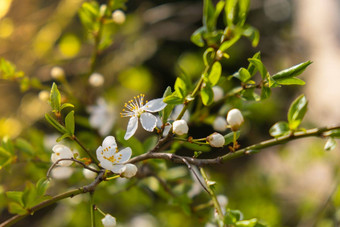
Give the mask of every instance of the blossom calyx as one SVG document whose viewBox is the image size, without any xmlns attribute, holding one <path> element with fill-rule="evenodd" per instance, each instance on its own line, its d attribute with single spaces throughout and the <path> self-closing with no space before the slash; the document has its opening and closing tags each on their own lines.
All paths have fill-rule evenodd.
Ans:
<svg viewBox="0 0 340 227">
<path fill-rule="evenodd" d="M 229 111 L 227 115 L 227 121 L 230 126 L 232 130 L 233 131 L 237 131 L 240 127 L 243 124 L 244 120 L 243 116 L 239 109 L 233 109 Z"/>
<path fill-rule="evenodd" d="M 211 145 L 209 146 L 216 147 L 223 147 L 225 143 L 225 139 L 224 136 L 219 133 L 215 132 L 207 137 L 207 142 Z"/>
<path fill-rule="evenodd" d="M 120 176 L 126 178 L 131 178 L 135 176 L 138 170 L 136 166 L 133 164 L 132 164 L 129 163 L 125 165 L 121 171 Z"/>
<path fill-rule="evenodd" d="M 178 135 L 183 135 L 188 133 L 189 128 L 186 121 L 184 120 L 177 120 L 173 122 L 173 133 L 177 134 Z"/>
</svg>

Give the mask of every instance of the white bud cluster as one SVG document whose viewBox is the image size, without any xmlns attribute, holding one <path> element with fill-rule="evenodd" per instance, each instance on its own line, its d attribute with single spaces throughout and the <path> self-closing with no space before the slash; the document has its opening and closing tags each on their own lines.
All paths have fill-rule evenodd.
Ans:
<svg viewBox="0 0 340 227">
<path fill-rule="evenodd" d="M 53 79 L 59 80 L 62 80 L 65 76 L 65 74 L 64 69 L 58 66 L 55 66 L 51 69 L 50 74 Z"/>
<path fill-rule="evenodd" d="M 240 127 L 243 124 L 244 120 L 243 116 L 239 109 L 233 109 L 229 111 L 227 115 L 227 121 L 230 126 L 232 130 L 233 131 L 237 131 Z"/>
<path fill-rule="evenodd" d="M 121 10 L 115 10 L 112 14 L 112 18 L 114 22 L 114 23 L 119 24 L 123 24 L 125 22 L 126 18 L 125 13 Z"/>
<path fill-rule="evenodd" d="M 129 164 L 127 164 L 123 167 L 121 171 L 120 176 L 126 178 L 131 178 L 135 176 L 138 170 L 136 166 L 133 164 L 127 163 Z"/>
<path fill-rule="evenodd" d="M 210 145 L 212 147 L 223 147 L 225 143 L 225 139 L 224 136 L 219 133 L 215 132 L 214 133 L 210 135 L 207 137 L 207 141 Z"/>
<path fill-rule="evenodd" d="M 103 75 L 102 75 L 99 73 L 94 73 L 90 75 L 89 80 L 89 84 L 94 87 L 99 87 L 103 85 L 104 83 L 104 79 Z"/>
<path fill-rule="evenodd" d="M 173 122 L 173 133 L 177 134 L 178 135 L 183 135 L 188 133 L 189 128 L 186 121 L 184 120 L 175 120 L 177 121 Z"/>
</svg>

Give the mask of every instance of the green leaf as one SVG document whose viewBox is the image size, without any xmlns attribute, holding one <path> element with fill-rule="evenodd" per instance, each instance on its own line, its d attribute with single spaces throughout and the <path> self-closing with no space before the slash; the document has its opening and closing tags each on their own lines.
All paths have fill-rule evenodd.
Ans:
<svg viewBox="0 0 340 227">
<path fill-rule="evenodd" d="M 259 42 L 260 36 L 258 29 L 255 28 L 251 26 L 247 26 L 245 30 L 243 31 L 243 35 L 247 37 L 251 42 L 253 47 L 256 47 L 257 46 Z"/>
<path fill-rule="evenodd" d="M 252 219 L 248 220 L 244 220 L 236 222 L 236 227 L 264 227 L 266 226 L 258 222 L 259 221 L 255 218 Z"/>
<path fill-rule="evenodd" d="M 256 66 L 250 62 L 250 63 L 247 69 L 251 76 L 252 77 L 254 76 L 257 71 L 258 71 Z M 260 52 L 256 52 L 258 53 L 255 53 L 253 57 L 250 59 L 257 59 L 261 61 L 261 56 Z"/>
<path fill-rule="evenodd" d="M 99 21 L 98 19 L 100 15 L 99 14 L 99 6 L 97 2 L 93 1 L 91 2 L 87 2 L 83 3 L 81 7 L 78 12 L 80 19 L 85 28 L 91 31 L 97 30 L 99 25 Z"/>
<path fill-rule="evenodd" d="M 304 95 L 300 95 L 296 100 L 294 100 L 289 109 L 288 113 L 288 117 L 287 117 L 290 129 L 293 130 L 297 129 L 301 122 L 307 110 L 307 108 L 308 102 Z"/>
<path fill-rule="evenodd" d="M 324 133 L 324 136 L 329 136 L 337 138 L 340 138 L 340 129 L 334 129 L 336 130 L 331 130 L 327 132 Z"/>
<path fill-rule="evenodd" d="M 263 80 L 267 77 L 267 73 L 268 73 L 265 67 L 260 59 L 251 58 L 247 60 L 249 61 L 249 62 L 253 64 L 260 73 Z"/>
<path fill-rule="evenodd" d="M 23 193 L 22 199 L 24 206 L 24 208 L 29 208 L 35 205 L 35 201 L 38 195 L 35 187 L 31 182 L 27 182 L 26 185 L 25 189 Z"/>
<path fill-rule="evenodd" d="M 305 83 L 304 81 L 298 78 L 287 78 L 283 79 L 276 80 L 274 81 L 281 85 L 304 85 Z"/>
<path fill-rule="evenodd" d="M 219 63 L 218 61 L 214 63 L 208 75 L 208 81 L 210 82 L 211 86 L 212 86 L 216 85 L 220 78 L 222 71 L 222 67 L 220 63 L 220 61 Z"/>
<path fill-rule="evenodd" d="M 209 32 L 213 32 L 215 29 L 215 24 L 216 22 L 214 20 L 215 8 L 213 5 L 211 0 L 204 0 L 203 5 L 203 25 L 207 30 Z"/>
<path fill-rule="evenodd" d="M 144 141 L 143 146 L 145 152 L 147 152 L 151 150 L 153 148 L 154 148 L 158 141 L 158 140 L 157 136 L 151 136 L 149 137 Z"/>
<path fill-rule="evenodd" d="M 60 110 L 62 110 L 69 107 L 70 108 L 74 108 L 74 105 L 70 103 L 65 103 L 61 105 Z"/>
<path fill-rule="evenodd" d="M 245 89 L 241 92 L 241 96 L 244 100 L 249 101 L 259 101 L 261 99 L 259 95 L 255 92 L 255 88 L 246 88 L 248 89 Z"/>
<path fill-rule="evenodd" d="M 59 142 L 66 138 L 72 138 L 73 135 L 68 132 L 64 134 L 57 138 L 56 141 L 56 142 L 60 143 Z"/>
<path fill-rule="evenodd" d="M 75 127 L 74 115 L 74 111 L 70 111 L 65 118 L 65 126 L 67 130 L 68 130 L 71 135 L 74 135 Z"/>
<path fill-rule="evenodd" d="M 23 197 L 23 192 L 21 191 L 7 191 L 6 194 L 7 198 L 8 198 L 13 201 L 19 204 L 21 205 L 19 206 L 23 206 L 22 195 Z"/>
<path fill-rule="evenodd" d="M 309 61 L 306 61 L 308 62 L 301 63 L 299 64 L 284 70 L 277 73 L 272 76 L 274 80 L 281 84 L 280 82 L 283 80 L 290 78 L 295 77 L 299 75 L 313 62 Z"/>
<path fill-rule="evenodd" d="M 53 113 L 54 112 L 60 112 L 61 98 L 60 93 L 58 89 L 56 84 L 54 83 L 53 83 L 50 94 L 50 100 Z"/>
<path fill-rule="evenodd" d="M 161 115 L 163 126 L 166 123 L 174 107 L 174 105 L 169 105 L 169 104 L 161 111 Z M 163 98 L 167 98 L 166 97 L 171 95 L 172 94 L 171 89 L 171 88 L 172 87 L 168 86 L 163 95 Z"/>
<path fill-rule="evenodd" d="M 36 187 L 37 195 L 41 196 L 45 195 L 47 189 L 50 183 L 45 177 L 43 178 L 42 178 L 36 183 Z"/>
<path fill-rule="evenodd" d="M 325 144 L 324 149 L 326 151 L 330 151 L 335 149 L 336 147 L 336 142 L 334 138 L 333 137 L 329 137 Z"/>
<path fill-rule="evenodd" d="M 278 137 L 289 134 L 290 133 L 290 129 L 288 123 L 286 122 L 281 121 L 276 123 L 270 128 L 269 132 L 270 134 L 270 135 L 274 137 Z"/>
<path fill-rule="evenodd" d="M 225 144 L 223 145 L 227 145 L 233 142 L 234 133 L 236 133 L 236 140 L 238 139 L 240 135 L 240 131 L 235 131 L 237 132 L 231 132 L 225 135 L 224 136 L 225 140 Z"/>
<path fill-rule="evenodd" d="M 202 103 L 207 106 L 208 105 L 210 105 L 213 101 L 214 94 L 213 93 L 212 87 L 207 83 L 201 90 L 201 93 Z"/>
<path fill-rule="evenodd" d="M 211 147 L 207 144 L 208 145 L 201 145 L 188 142 L 185 142 L 182 144 L 185 148 L 195 151 L 207 152 L 211 151 Z"/>
<path fill-rule="evenodd" d="M 165 98 L 164 98 L 163 102 L 167 103 L 168 104 L 174 104 L 172 105 L 182 104 L 184 100 L 184 98 L 179 96 L 177 92 L 176 91 L 171 94 L 173 95 L 168 96 Z"/>
<path fill-rule="evenodd" d="M 10 213 L 15 214 L 23 215 L 28 213 L 28 211 L 21 206 L 20 205 L 20 204 L 14 202 L 10 202 L 8 205 L 8 209 Z"/>
<path fill-rule="evenodd" d="M 242 212 L 238 210 L 229 210 L 231 209 L 227 210 L 226 214 L 224 218 L 224 223 L 228 225 L 229 223 L 229 225 L 234 224 L 236 224 L 236 222 L 240 221 L 242 216 L 243 216 Z"/>
<path fill-rule="evenodd" d="M 174 88 L 176 92 L 179 96 L 180 98 L 184 98 L 186 96 L 187 92 L 187 87 L 185 82 L 182 78 L 178 77 L 177 78 L 175 82 Z"/>
<path fill-rule="evenodd" d="M 252 75 L 248 72 L 248 70 L 244 68 L 240 68 L 238 72 L 239 73 L 234 74 L 234 77 L 238 78 L 240 80 L 245 83 L 246 82 L 251 79 Z"/>
<path fill-rule="evenodd" d="M 36 152 L 34 148 L 29 142 L 22 138 L 18 138 L 15 142 L 16 142 L 15 144 L 18 149 L 23 152 L 31 156 L 33 156 Z"/>
<path fill-rule="evenodd" d="M 63 126 L 56 120 L 51 116 L 49 114 L 45 114 L 45 119 L 56 129 L 63 134 L 68 133 L 68 130 Z"/>
<path fill-rule="evenodd" d="M 195 31 L 191 36 L 191 41 L 195 44 L 200 47 L 203 47 L 205 44 L 205 42 L 203 38 L 203 33 L 207 31 L 206 30 L 205 27 L 201 27 Z"/>
<path fill-rule="evenodd" d="M 265 99 L 269 97 L 270 97 L 271 93 L 271 89 L 269 87 L 265 86 L 263 86 L 261 90 L 261 100 Z"/>
</svg>

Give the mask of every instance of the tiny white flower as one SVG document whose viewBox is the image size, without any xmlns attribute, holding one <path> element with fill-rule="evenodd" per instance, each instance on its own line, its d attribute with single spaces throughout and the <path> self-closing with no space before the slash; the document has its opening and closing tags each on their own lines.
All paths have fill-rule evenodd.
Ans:
<svg viewBox="0 0 340 227">
<path fill-rule="evenodd" d="M 126 18 L 125 13 L 121 10 L 115 10 L 112 14 L 112 18 L 115 23 L 118 24 L 123 24 L 125 22 Z"/>
<path fill-rule="evenodd" d="M 173 122 L 173 133 L 177 134 L 178 135 L 183 135 L 188 133 L 189 128 L 186 121 L 184 120 L 177 120 Z"/>
<path fill-rule="evenodd" d="M 68 158 L 69 159 L 74 157 L 74 155 L 72 151 L 67 146 L 60 144 L 56 144 L 58 145 L 54 145 L 52 149 L 53 151 L 52 155 L 51 156 L 51 161 L 54 163 L 60 159 Z M 70 166 L 73 162 L 74 161 L 70 161 L 64 160 L 66 161 L 62 161 L 58 162 L 58 165 L 63 166 Z"/>
<path fill-rule="evenodd" d="M 39 99 L 40 100 L 46 102 L 48 101 L 50 97 L 50 93 L 47 91 L 40 91 L 38 95 Z"/>
<path fill-rule="evenodd" d="M 116 119 L 114 108 L 112 104 L 108 104 L 103 98 L 99 98 L 96 103 L 98 104 L 96 105 L 95 105 L 87 107 L 87 111 L 90 113 L 89 122 L 92 128 L 98 129 L 99 134 L 102 136 L 107 136 L 111 131 Z"/>
<path fill-rule="evenodd" d="M 163 102 L 163 98 L 154 99 L 148 102 L 147 100 L 144 105 L 144 93 L 133 98 L 135 100 L 131 100 L 123 106 L 128 109 L 123 109 L 123 113 L 121 113 L 121 117 L 130 117 L 128 124 L 126 133 L 123 139 L 127 140 L 133 136 L 136 131 L 138 127 L 138 119 L 140 119 L 141 124 L 143 128 L 147 131 L 152 132 L 156 126 L 157 118 L 153 115 L 151 113 L 160 111 L 165 108 L 167 104 Z"/>
<path fill-rule="evenodd" d="M 104 227 L 115 227 L 116 225 L 116 218 L 110 215 L 111 214 L 106 214 L 104 218 L 102 219 L 101 220 Z"/>
<path fill-rule="evenodd" d="M 214 102 L 216 102 L 220 100 L 224 97 L 224 93 L 223 89 L 219 86 L 216 86 L 212 87 L 212 88 L 214 96 Z"/>
<path fill-rule="evenodd" d="M 69 167 L 61 166 L 63 167 L 56 167 L 52 169 L 51 174 L 52 178 L 60 180 L 67 179 L 73 174 L 74 170 L 73 168 Z"/>
<path fill-rule="evenodd" d="M 94 73 L 90 75 L 89 78 L 89 84 L 94 87 L 99 87 L 103 85 L 104 83 L 104 79 L 103 75 L 102 75 L 99 73 Z"/>
<path fill-rule="evenodd" d="M 125 165 L 121 170 L 120 176 L 123 177 L 127 178 L 131 178 L 136 175 L 137 171 L 138 171 L 137 167 L 133 164 L 128 163 L 128 164 Z"/>
<path fill-rule="evenodd" d="M 50 73 L 52 78 L 58 80 L 60 80 L 64 78 L 65 76 L 65 74 L 64 69 L 58 66 L 54 66 L 51 70 Z"/>
<path fill-rule="evenodd" d="M 214 133 L 210 135 L 207 138 L 207 142 L 211 145 L 209 146 L 216 147 L 223 147 L 225 142 L 225 140 L 224 136 L 219 133 L 215 132 Z"/>
<path fill-rule="evenodd" d="M 244 120 L 243 116 L 239 109 L 233 109 L 229 111 L 227 115 L 227 121 L 228 123 L 231 127 L 232 131 L 237 131 L 240 127 L 243 124 Z"/>
<path fill-rule="evenodd" d="M 97 173 L 85 168 L 83 170 L 83 176 L 84 174 L 85 178 L 90 179 L 95 179 L 97 175 Z M 92 165 L 88 166 L 94 169 L 96 169 L 95 165 L 90 164 Z"/>
<path fill-rule="evenodd" d="M 120 174 L 125 165 L 125 161 L 126 163 L 130 158 L 132 154 L 132 151 L 130 147 L 124 148 L 123 150 L 119 151 L 114 137 L 112 136 L 107 136 L 104 140 L 102 144 L 102 146 L 99 146 L 96 151 L 97 158 L 100 162 L 100 165 L 104 168 L 113 172 L 113 173 Z"/>
<path fill-rule="evenodd" d="M 219 116 L 217 117 L 216 117 L 213 123 L 213 129 L 217 131 L 222 132 L 226 130 L 227 126 L 227 122 L 225 118 L 220 116 Z"/>
</svg>

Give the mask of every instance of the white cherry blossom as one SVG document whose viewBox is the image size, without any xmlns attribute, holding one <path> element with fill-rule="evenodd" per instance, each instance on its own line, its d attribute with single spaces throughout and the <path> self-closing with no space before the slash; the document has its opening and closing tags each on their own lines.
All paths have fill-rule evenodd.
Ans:
<svg viewBox="0 0 340 227">
<path fill-rule="evenodd" d="M 90 113 L 89 122 L 92 128 L 98 129 L 99 134 L 102 136 L 106 136 L 110 133 L 113 126 L 116 120 L 116 117 L 113 105 L 106 102 L 103 98 L 99 98 L 96 103 L 98 104 L 96 105 L 95 105 L 87 107 L 87 111 Z"/>
<path fill-rule="evenodd" d="M 176 120 L 173 124 L 173 133 L 177 134 L 178 135 L 183 135 L 188 133 L 189 128 L 186 121 L 184 120 Z"/>
<path fill-rule="evenodd" d="M 230 110 L 227 115 L 227 121 L 230 126 L 232 130 L 233 131 L 237 131 L 244 122 L 244 119 L 242 114 L 240 110 L 235 108 Z"/>
<path fill-rule="evenodd" d="M 152 132 L 156 126 L 157 118 L 150 113 L 158 112 L 165 108 L 167 104 L 163 102 L 163 98 L 160 98 L 149 101 L 144 102 L 144 93 L 134 98 L 124 105 L 123 113 L 121 113 L 121 117 L 130 117 L 128 124 L 126 133 L 123 139 L 127 140 L 132 137 L 135 133 L 138 127 L 138 119 L 140 119 L 141 124 L 143 128 L 147 131 Z"/>
<path fill-rule="evenodd" d="M 59 180 L 62 180 L 67 179 L 73 174 L 74 170 L 73 168 L 65 166 L 60 166 L 62 167 L 56 167 L 52 169 L 51 174 L 52 178 Z"/>
<path fill-rule="evenodd" d="M 228 125 L 226 119 L 223 117 L 220 116 L 216 117 L 213 123 L 213 129 L 217 131 L 222 132 L 226 130 Z"/>
<path fill-rule="evenodd" d="M 125 13 L 121 10 L 115 10 L 112 14 L 112 18 L 114 22 L 114 23 L 119 24 L 123 24 L 125 22 L 126 18 Z"/>
<path fill-rule="evenodd" d="M 121 170 L 120 176 L 123 177 L 127 178 L 131 178 L 136 175 L 137 171 L 138 171 L 137 167 L 133 164 L 128 163 L 128 164 L 125 165 Z"/>
<path fill-rule="evenodd" d="M 224 136 L 219 133 L 215 132 L 214 133 L 210 135 L 207 138 L 207 142 L 211 145 L 209 146 L 216 147 L 223 147 L 225 142 L 225 140 Z"/>
<path fill-rule="evenodd" d="M 102 146 L 99 146 L 96 151 L 97 158 L 100 162 L 100 165 L 104 168 L 113 172 L 113 173 L 120 174 L 125 166 L 125 164 L 130 158 L 132 154 L 132 151 L 130 147 L 124 148 L 123 150 L 119 151 L 114 137 L 113 136 L 109 136 L 104 139 Z"/>
<path fill-rule="evenodd" d="M 54 163 L 58 161 L 60 159 L 65 159 L 65 158 L 69 159 L 74 157 L 74 155 L 70 148 L 69 148 L 66 146 L 61 144 L 57 144 L 53 146 L 52 150 L 53 152 L 51 156 L 51 161 Z M 72 161 L 65 161 L 67 160 L 58 162 L 58 165 L 63 166 L 69 166 L 74 162 Z"/>
</svg>

